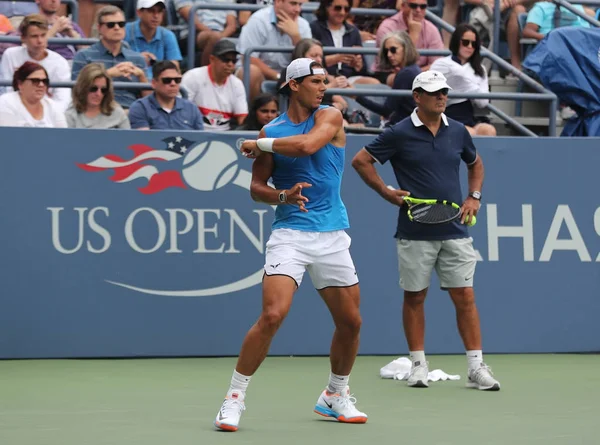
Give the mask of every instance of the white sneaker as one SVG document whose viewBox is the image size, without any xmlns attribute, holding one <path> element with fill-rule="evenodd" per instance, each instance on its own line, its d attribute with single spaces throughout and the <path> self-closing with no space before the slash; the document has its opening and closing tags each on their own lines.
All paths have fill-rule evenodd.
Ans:
<svg viewBox="0 0 600 445">
<path fill-rule="evenodd" d="M 468 372 L 468 379 L 466 385 L 467 388 L 475 388 L 480 390 L 499 391 L 500 389 L 500 384 L 493 376 L 491 368 L 482 362 L 478 368 L 474 369 L 470 369 Z"/>
<path fill-rule="evenodd" d="M 214 424 L 216 428 L 225 431 L 237 431 L 241 415 L 245 409 L 244 396 L 241 392 L 237 391 L 229 391 L 216 417 Z"/>
<path fill-rule="evenodd" d="M 428 366 L 428 362 L 414 362 L 411 368 L 409 376 L 407 380 L 407 384 L 409 387 L 426 388 L 428 387 L 428 373 L 429 375 Z"/>
<path fill-rule="evenodd" d="M 356 398 L 350 394 L 348 385 L 341 394 L 336 393 L 332 394 L 325 390 L 320 395 L 313 412 L 325 417 L 332 417 L 343 423 L 366 423 L 368 418 L 366 414 L 357 410 L 355 406 L 356 402 Z"/>
</svg>

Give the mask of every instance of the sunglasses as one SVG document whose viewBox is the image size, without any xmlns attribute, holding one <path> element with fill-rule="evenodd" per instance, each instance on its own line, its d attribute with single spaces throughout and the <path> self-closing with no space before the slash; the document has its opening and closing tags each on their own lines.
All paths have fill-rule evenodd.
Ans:
<svg viewBox="0 0 600 445">
<path fill-rule="evenodd" d="M 180 84 L 182 80 L 182 77 L 163 77 L 162 79 L 161 77 L 161 82 L 165 85 L 170 85 L 173 81 L 177 84 Z"/>
<path fill-rule="evenodd" d="M 92 86 L 88 89 L 89 93 L 95 93 L 99 91 L 100 90 L 102 94 L 106 94 L 108 91 L 108 87 L 104 87 Z"/>
<path fill-rule="evenodd" d="M 126 24 L 126 21 L 114 21 L 109 22 L 104 22 L 100 24 L 102 25 L 106 25 L 109 29 L 113 29 L 114 27 L 118 25 L 120 29 L 121 28 L 124 28 Z"/>
<path fill-rule="evenodd" d="M 386 54 L 389 53 L 396 54 L 397 50 L 398 52 L 398 47 L 388 47 L 390 48 L 385 48 L 385 52 Z"/>
<path fill-rule="evenodd" d="M 42 85 L 42 84 L 47 87 L 48 87 L 49 83 L 49 79 L 47 78 L 27 78 L 24 80 L 29 80 L 33 85 L 38 86 Z"/>
<path fill-rule="evenodd" d="M 351 10 L 350 6 L 335 5 L 334 7 L 333 5 L 333 10 L 337 12 L 343 11 L 341 10 L 343 9 L 346 13 L 349 12 Z"/>
<path fill-rule="evenodd" d="M 436 97 L 439 95 L 447 96 L 449 92 L 449 89 L 447 88 L 443 88 L 443 89 L 436 91 L 432 92 L 424 91 L 425 94 L 432 97 Z"/>
<path fill-rule="evenodd" d="M 477 44 L 477 42 L 473 40 L 463 39 L 461 39 L 461 43 L 463 47 L 471 47 L 476 48 Z"/>
<path fill-rule="evenodd" d="M 235 64 L 238 62 L 238 58 L 236 57 L 217 57 L 224 63 L 231 63 Z"/>
<path fill-rule="evenodd" d="M 408 3 L 409 8 L 415 10 L 419 8 L 422 10 L 424 10 L 427 8 L 427 4 L 426 4 Z"/>
</svg>

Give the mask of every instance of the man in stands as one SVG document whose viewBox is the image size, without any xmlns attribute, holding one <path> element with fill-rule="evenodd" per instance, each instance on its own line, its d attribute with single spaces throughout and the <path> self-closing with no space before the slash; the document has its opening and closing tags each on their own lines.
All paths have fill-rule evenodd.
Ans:
<svg viewBox="0 0 600 445">
<path fill-rule="evenodd" d="M 70 81 L 70 68 L 67 60 L 55 52 L 48 49 L 48 22 L 44 16 L 37 14 L 28 15 L 22 22 L 19 29 L 23 45 L 6 49 L 0 60 L 0 79 L 12 79 L 14 72 L 27 61 L 39 63 L 46 69 L 51 82 Z M 49 88 L 49 94 L 63 112 L 71 102 L 71 90 L 67 88 Z M 2 93 L 12 91 L 12 87 L 5 87 Z"/>
<path fill-rule="evenodd" d="M 61 16 L 57 14 L 61 5 L 60 0 L 36 0 L 39 10 L 39 14 L 43 15 L 49 22 L 48 38 L 81 38 L 85 37 L 84 33 L 78 24 L 72 21 L 69 17 Z M 72 61 L 78 48 L 74 45 L 62 44 L 49 44 L 48 48 L 58 53 L 68 61 Z"/>
<path fill-rule="evenodd" d="M 93 62 L 102 63 L 107 70 L 107 74 L 116 82 L 148 82 L 145 72 L 146 64 L 144 57 L 140 54 L 131 50 L 123 45 L 123 40 L 125 36 L 125 18 L 122 10 L 114 6 L 105 6 L 98 12 L 97 21 L 100 41 L 86 49 L 78 52 L 73 60 L 72 79 L 75 80 L 83 66 Z M 137 92 L 133 90 L 115 89 L 115 99 L 123 108 L 128 109 L 137 98 Z M 141 96 L 151 95 L 151 91 L 140 91 Z"/>
<path fill-rule="evenodd" d="M 132 129 L 147 130 L 151 129 L 188 130 L 203 130 L 202 116 L 197 107 L 189 101 L 178 97 L 182 78 L 179 68 L 171 61 L 159 61 L 152 66 L 153 74 L 152 84 L 154 93 L 134 102 L 129 111 L 129 118 Z"/>
<path fill-rule="evenodd" d="M 302 5 L 306 0 L 275 0 L 274 4 L 255 12 L 242 29 L 238 43 L 238 52 L 243 55 L 246 50 L 251 47 L 270 46 L 279 46 L 284 47 L 295 46 L 302 38 L 312 38 L 312 33 L 308 22 L 300 16 Z M 282 70 L 288 66 L 292 56 L 288 53 L 271 53 L 259 52 L 251 54 L 250 79 L 250 93 L 251 99 L 261 93 L 261 85 L 264 80 L 279 80 Z M 237 73 L 239 78 L 243 78 L 243 70 L 239 69 Z"/>
<path fill-rule="evenodd" d="M 223 131 L 230 130 L 243 123 L 248 113 L 247 100 L 243 83 L 233 75 L 238 57 L 235 44 L 227 39 L 221 39 L 213 48 L 209 65 L 191 70 L 184 74 L 182 84 L 188 94 L 189 99 L 196 104 L 204 116 L 205 129 L 215 131 Z"/>
<path fill-rule="evenodd" d="M 163 21 L 166 6 L 164 0 L 138 0 L 137 5 L 137 13 L 139 20 L 126 24 L 126 31 L 125 40 L 133 50 L 140 53 L 144 56 L 147 66 L 145 71 L 147 79 L 152 79 L 152 66 L 156 61 L 169 60 L 173 62 L 178 66 L 182 56 L 174 33 L 160 25 Z"/>
</svg>

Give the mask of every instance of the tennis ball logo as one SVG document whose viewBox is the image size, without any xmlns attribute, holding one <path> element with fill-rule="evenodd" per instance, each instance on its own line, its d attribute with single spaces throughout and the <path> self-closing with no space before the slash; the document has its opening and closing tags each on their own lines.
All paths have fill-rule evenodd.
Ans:
<svg viewBox="0 0 600 445">
<path fill-rule="evenodd" d="M 213 191 L 222 188 L 235 178 L 238 168 L 238 156 L 235 150 L 230 146 L 220 141 L 204 142 L 194 147 L 185 158 L 183 163 L 184 167 L 182 171 L 183 178 L 189 186 L 197 190 L 204 191 Z"/>
</svg>

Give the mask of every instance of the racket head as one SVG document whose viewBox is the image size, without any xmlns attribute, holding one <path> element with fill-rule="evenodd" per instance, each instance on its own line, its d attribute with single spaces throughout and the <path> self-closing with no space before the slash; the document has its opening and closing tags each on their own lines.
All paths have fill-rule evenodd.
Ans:
<svg viewBox="0 0 600 445">
<path fill-rule="evenodd" d="M 412 199 L 409 201 L 404 200 L 409 204 L 408 216 L 411 221 L 423 224 L 442 224 L 450 222 L 460 217 L 461 213 L 461 207 L 451 201 L 439 200 L 414 200 Z"/>
</svg>

